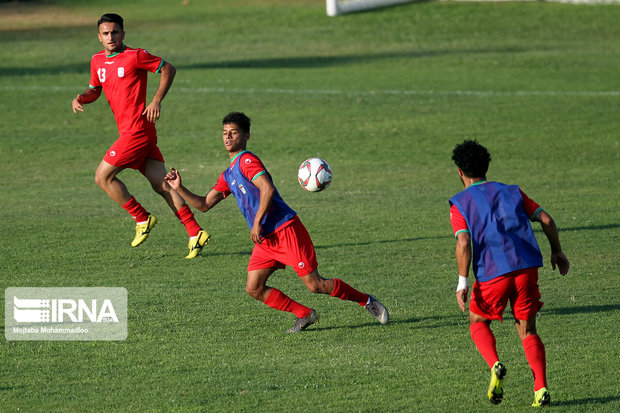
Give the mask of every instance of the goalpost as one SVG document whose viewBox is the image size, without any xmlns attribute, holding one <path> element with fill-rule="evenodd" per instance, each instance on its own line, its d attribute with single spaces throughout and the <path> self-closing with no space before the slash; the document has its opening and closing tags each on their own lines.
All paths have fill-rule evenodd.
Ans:
<svg viewBox="0 0 620 413">
<path fill-rule="evenodd" d="M 328 16 L 335 16 L 343 14 L 366 10 L 382 7 L 413 2 L 419 0 L 326 0 L 326 8 Z"/>
<path fill-rule="evenodd" d="M 326 10 L 328 16 L 334 16 L 366 10 L 395 5 L 419 1 L 421 0 L 326 0 Z M 542 0 L 545 1 L 575 4 L 620 4 L 620 0 Z M 537 0 L 451 0 L 454 1 L 486 2 L 517 1 L 539 1 Z"/>
</svg>

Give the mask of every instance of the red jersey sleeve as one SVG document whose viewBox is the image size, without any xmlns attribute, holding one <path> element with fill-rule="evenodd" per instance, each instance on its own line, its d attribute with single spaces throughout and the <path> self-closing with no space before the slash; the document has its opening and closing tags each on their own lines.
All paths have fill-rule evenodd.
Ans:
<svg viewBox="0 0 620 413">
<path fill-rule="evenodd" d="M 531 199 L 520 189 L 521 196 L 522 196 L 526 213 L 530 219 L 531 220 L 543 209 L 536 202 Z"/>
<path fill-rule="evenodd" d="M 246 153 L 241 156 L 239 160 L 240 164 L 240 169 L 243 174 L 248 180 L 252 181 L 259 176 L 266 173 L 266 169 L 261 161 L 258 157 L 250 153 Z"/>
<path fill-rule="evenodd" d="M 456 206 L 452 205 L 450 209 L 450 219 L 455 237 L 457 237 L 459 233 L 464 232 L 469 232 L 469 230 L 465 219 Z"/>
<path fill-rule="evenodd" d="M 158 73 L 160 70 L 164 62 L 163 58 L 150 54 L 149 52 L 143 49 L 137 49 L 136 60 L 137 58 L 137 67 L 141 69 L 149 71 L 153 73 Z"/>
<path fill-rule="evenodd" d="M 219 192 L 223 193 L 224 198 L 231 194 L 230 188 L 229 187 L 225 179 L 224 178 L 224 172 L 222 172 L 215 185 L 212 189 Z"/>
<path fill-rule="evenodd" d="M 89 82 L 89 86 L 91 89 L 100 88 L 102 87 L 97 70 L 97 66 L 95 61 L 96 57 L 96 55 L 91 58 L 91 78 Z"/>
</svg>

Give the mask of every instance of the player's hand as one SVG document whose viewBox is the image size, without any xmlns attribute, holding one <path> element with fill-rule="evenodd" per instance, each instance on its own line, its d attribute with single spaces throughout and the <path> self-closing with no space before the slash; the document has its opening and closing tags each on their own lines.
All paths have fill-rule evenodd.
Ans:
<svg viewBox="0 0 620 413">
<path fill-rule="evenodd" d="M 156 122 L 160 117 L 161 104 L 155 102 L 151 102 L 146 108 L 142 114 L 142 115 L 146 115 L 147 119 L 151 122 Z"/>
<path fill-rule="evenodd" d="M 182 185 L 182 182 L 181 177 L 177 170 L 174 168 L 170 168 L 170 170 L 166 175 L 164 178 L 166 182 L 170 185 L 170 187 L 176 191 L 178 191 Z"/>
<path fill-rule="evenodd" d="M 568 273 L 570 266 L 569 261 L 562 251 L 556 253 L 552 253 L 551 257 L 551 261 L 552 269 L 555 270 L 556 266 L 558 267 L 560 274 L 564 276 Z"/>
<path fill-rule="evenodd" d="M 251 232 L 251 238 L 254 244 L 262 244 L 263 241 L 260 235 L 261 235 L 262 227 L 260 224 L 256 224 L 252 227 Z"/>
<path fill-rule="evenodd" d="M 457 303 L 462 312 L 466 312 L 466 306 L 468 289 L 461 289 L 456 292 L 456 297 Z"/>
<path fill-rule="evenodd" d="M 72 104 L 72 109 L 74 114 L 78 113 L 77 112 L 77 111 L 84 112 L 82 103 L 80 103 L 80 95 L 77 95 L 76 98 L 73 99 Z"/>
</svg>

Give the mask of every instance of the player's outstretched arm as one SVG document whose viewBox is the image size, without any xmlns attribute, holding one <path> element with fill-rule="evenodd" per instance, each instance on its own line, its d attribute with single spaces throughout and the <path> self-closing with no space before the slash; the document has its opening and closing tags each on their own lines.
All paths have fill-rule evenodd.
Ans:
<svg viewBox="0 0 620 413">
<path fill-rule="evenodd" d="M 101 94 L 101 88 L 95 88 L 93 89 L 89 88 L 83 93 L 78 95 L 73 99 L 72 104 L 73 113 L 77 113 L 77 111 L 83 112 L 83 105 L 86 104 L 91 103 L 98 99 Z"/>
<path fill-rule="evenodd" d="M 145 109 L 143 113 L 149 121 L 154 122 L 160 118 L 161 106 L 161 102 L 166 95 L 174 79 L 176 72 L 176 68 L 171 64 L 165 61 L 161 69 L 161 75 L 158 88 L 150 104 Z"/>
<path fill-rule="evenodd" d="M 164 178 L 169 185 L 174 190 L 189 204 L 193 207 L 203 212 L 207 211 L 221 201 L 224 197 L 222 193 L 214 190 L 212 190 L 205 196 L 198 195 L 192 192 L 183 186 L 180 174 L 175 168 L 171 168 Z"/>
<path fill-rule="evenodd" d="M 543 210 L 536 215 L 533 220 L 540 223 L 543 230 L 549 242 L 551 249 L 551 260 L 552 270 L 558 267 L 560 274 L 565 275 L 568 273 L 570 265 L 569 261 L 563 252 L 560 244 L 559 235 L 555 222 L 551 216 Z"/>
</svg>

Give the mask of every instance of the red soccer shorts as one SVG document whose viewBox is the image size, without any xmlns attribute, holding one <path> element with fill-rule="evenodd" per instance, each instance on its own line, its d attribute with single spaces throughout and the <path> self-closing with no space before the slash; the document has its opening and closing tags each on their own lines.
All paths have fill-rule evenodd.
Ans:
<svg viewBox="0 0 620 413">
<path fill-rule="evenodd" d="M 291 266 L 300 277 L 307 275 L 313 271 L 318 267 L 315 250 L 311 238 L 301 220 L 297 216 L 273 233 L 264 238 L 262 244 L 255 244 L 248 266 L 248 271 L 270 268 L 274 268 L 283 269 L 287 265 Z"/>
<path fill-rule="evenodd" d="M 502 315 L 509 299 L 513 316 L 519 320 L 528 320 L 538 312 L 543 305 L 537 282 L 538 278 L 538 268 L 534 267 L 513 272 L 482 283 L 474 282 L 472 290 L 469 309 L 473 313 L 491 320 L 499 320 L 503 322 Z"/>
<path fill-rule="evenodd" d="M 134 133 L 121 135 L 113 145 L 109 148 L 104 157 L 103 160 L 110 164 L 119 167 L 139 170 L 143 175 L 145 172 L 146 159 L 155 159 L 164 162 L 163 156 L 157 145 L 157 137 L 155 128 L 150 128 L 145 130 Z"/>
</svg>

